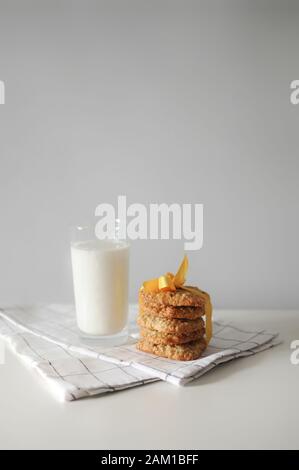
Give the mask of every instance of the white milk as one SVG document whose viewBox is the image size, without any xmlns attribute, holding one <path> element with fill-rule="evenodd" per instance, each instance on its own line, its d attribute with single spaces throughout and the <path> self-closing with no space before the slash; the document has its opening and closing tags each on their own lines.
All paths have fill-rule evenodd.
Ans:
<svg viewBox="0 0 299 470">
<path fill-rule="evenodd" d="M 71 244 L 71 252 L 74 289 L 78 327 L 82 332 L 93 335 L 113 335 L 123 330 L 127 323 L 128 313 L 128 281 L 129 247 L 125 242 L 119 241 L 110 241 L 90 240 L 92 241 L 76 242 Z"/>
</svg>

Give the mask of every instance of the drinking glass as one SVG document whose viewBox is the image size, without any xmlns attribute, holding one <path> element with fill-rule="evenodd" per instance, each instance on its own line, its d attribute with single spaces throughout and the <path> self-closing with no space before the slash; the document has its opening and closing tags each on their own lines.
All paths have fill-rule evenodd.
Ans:
<svg viewBox="0 0 299 470">
<path fill-rule="evenodd" d="M 94 339 L 106 345 L 121 344 L 126 340 L 128 333 L 128 294 L 129 272 L 129 246 L 127 242 L 116 238 L 111 238 L 102 240 L 96 239 L 93 226 L 77 226 L 72 228 L 71 241 L 71 254 L 74 292 L 77 323 L 81 337 L 88 339 Z"/>
</svg>

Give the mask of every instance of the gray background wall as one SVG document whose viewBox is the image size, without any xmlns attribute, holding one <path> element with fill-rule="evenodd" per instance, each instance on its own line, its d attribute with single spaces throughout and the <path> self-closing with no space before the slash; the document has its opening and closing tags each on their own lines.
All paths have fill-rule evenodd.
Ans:
<svg viewBox="0 0 299 470">
<path fill-rule="evenodd" d="M 0 107 L 0 302 L 67 301 L 72 299 L 68 230 L 69 225 L 93 217 L 95 207 L 101 202 L 115 203 L 119 194 L 127 195 L 128 203 L 173 202 L 202 202 L 205 207 L 204 248 L 197 252 L 191 252 L 189 280 L 210 291 L 217 307 L 272 308 L 293 308 L 298 306 L 298 196 L 298 138 L 299 108 L 290 104 L 290 81 L 298 79 L 299 1 L 224 1 L 156 0 L 64 1 L 0 0 L 0 79 L 6 83 L 6 104 Z M 182 242 L 142 241 L 132 243 L 131 272 L 131 298 L 135 299 L 138 286 L 142 280 L 176 268 L 182 256 Z"/>
</svg>

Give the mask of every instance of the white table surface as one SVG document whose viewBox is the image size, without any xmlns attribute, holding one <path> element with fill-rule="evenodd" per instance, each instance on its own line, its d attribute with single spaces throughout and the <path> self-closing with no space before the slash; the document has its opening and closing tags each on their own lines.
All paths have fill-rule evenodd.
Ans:
<svg viewBox="0 0 299 470">
<path fill-rule="evenodd" d="M 290 363 L 290 342 L 299 338 L 299 311 L 218 311 L 214 317 L 220 319 L 235 320 L 249 326 L 268 328 L 279 332 L 283 343 L 276 347 L 251 357 L 236 360 L 218 367 L 186 387 L 176 387 L 163 381 L 127 390 L 68 403 L 58 403 L 47 390 L 44 382 L 36 373 L 25 366 L 10 351 L 6 350 L 4 365 L 0 365 L 0 416 L 0 449 L 20 448 L 25 449 L 77 449 L 152 449 L 275 448 L 299 448 L 299 367 Z"/>
</svg>

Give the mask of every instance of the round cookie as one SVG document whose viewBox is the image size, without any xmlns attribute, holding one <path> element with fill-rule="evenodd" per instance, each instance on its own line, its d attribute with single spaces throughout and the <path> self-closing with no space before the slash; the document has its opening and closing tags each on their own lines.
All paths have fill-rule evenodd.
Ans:
<svg viewBox="0 0 299 470">
<path fill-rule="evenodd" d="M 161 332 L 157 332 L 157 331 L 144 328 L 140 329 L 140 335 L 142 339 L 153 344 L 159 344 L 170 345 L 183 344 L 203 338 L 205 331 L 205 327 L 197 331 L 192 332 L 187 335 L 166 334 Z"/>
<path fill-rule="evenodd" d="M 177 319 L 173 319 L 165 318 L 149 315 L 139 313 L 137 320 L 138 325 L 143 328 L 154 330 L 167 334 L 188 335 L 193 332 L 199 330 L 204 326 L 204 322 L 202 318 L 194 319 L 196 320 Z"/>
<path fill-rule="evenodd" d="M 149 342 L 144 339 L 139 340 L 136 346 L 138 350 L 145 352 L 153 354 L 159 356 L 175 360 L 182 361 L 189 361 L 194 360 L 199 358 L 206 347 L 206 342 L 204 338 L 189 343 L 178 345 L 174 345 L 154 344 Z"/>
<path fill-rule="evenodd" d="M 192 292 L 180 288 L 173 291 L 167 291 L 149 292 L 142 288 L 139 292 L 139 297 L 140 301 L 146 306 L 149 304 L 167 305 L 176 307 L 180 307 L 184 306 L 189 307 L 200 307 L 204 306 L 205 302 L 204 297 L 200 293 Z"/>
<path fill-rule="evenodd" d="M 189 307 L 185 306 L 181 307 L 176 307 L 162 304 L 152 303 L 148 303 L 144 304 L 142 300 L 140 300 L 139 305 L 139 310 L 141 314 L 146 314 L 161 317 L 172 319 L 188 319 L 193 320 L 198 318 L 204 315 L 205 313 L 204 307 Z"/>
</svg>

